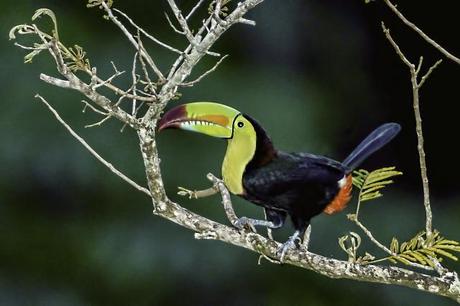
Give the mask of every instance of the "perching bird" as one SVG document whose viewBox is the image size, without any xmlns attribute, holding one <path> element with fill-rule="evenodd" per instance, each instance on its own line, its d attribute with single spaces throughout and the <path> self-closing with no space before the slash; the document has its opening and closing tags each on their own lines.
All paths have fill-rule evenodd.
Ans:
<svg viewBox="0 0 460 306">
<path fill-rule="evenodd" d="M 228 144 L 222 167 L 222 176 L 225 184 L 230 192 L 264 208 L 267 220 L 257 220 L 244 217 L 239 219 L 238 225 L 264 226 L 273 229 L 283 227 L 288 214 L 296 230 L 279 251 L 282 260 L 287 250 L 296 247 L 296 241 L 300 240 L 313 217 L 321 213 L 332 214 L 343 210 L 351 198 L 352 184 L 351 172 L 370 155 L 382 147 L 395 137 L 401 128 L 397 123 L 386 123 L 377 128 L 362 141 L 342 163 L 326 157 L 307 153 L 287 153 L 276 149 L 264 129 L 251 117 L 225 105 L 208 102 L 197 102 L 178 106 L 165 114 L 158 124 L 158 129 L 177 128 L 226 139 Z"/>
</svg>

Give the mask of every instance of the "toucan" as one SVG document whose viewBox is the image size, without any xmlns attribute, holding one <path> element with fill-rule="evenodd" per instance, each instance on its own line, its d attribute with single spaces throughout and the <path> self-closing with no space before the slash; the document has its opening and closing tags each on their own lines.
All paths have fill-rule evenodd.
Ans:
<svg viewBox="0 0 460 306">
<path fill-rule="evenodd" d="M 238 220 L 238 227 L 247 226 L 263 226 L 273 230 L 283 226 L 288 215 L 292 221 L 295 231 L 279 250 L 282 259 L 288 250 L 296 248 L 310 223 L 311 218 L 321 213 L 334 214 L 344 209 L 351 198 L 352 186 L 352 171 L 373 153 L 381 148 L 396 136 L 402 127 L 396 123 L 385 123 L 374 130 L 341 162 L 322 156 L 309 153 L 288 153 L 276 149 L 267 133 L 255 119 L 231 107 L 222 104 L 210 102 L 195 102 L 178 106 L 165 113 L 158 123 L 158 131 L 174 128 L 195 132 L 228 140 L 227 148 L 222 165 L 222 177 L 225 185 L 230 192 L 264 208 L 267 220 L 260 220 L 243 217 Z"/>
</svg>

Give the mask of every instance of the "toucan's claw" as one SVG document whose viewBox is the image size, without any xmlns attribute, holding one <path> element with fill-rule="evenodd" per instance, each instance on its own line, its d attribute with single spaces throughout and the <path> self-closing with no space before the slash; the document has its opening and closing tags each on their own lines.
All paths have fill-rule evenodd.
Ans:
<svg viewBox="0 0 460 306">
<path fill-rule="evenodd" d="M 247 229 L 255 233 L 257 233 L 255 226 L 256 225 L 254 221 L 259 221 L 249 218 L 245 217 L 241 217 L 236 220 L 233 225 L 240 230 L 245 229 Z"/>
<path fill-rule="evenodd" d="M 277 250 L 277 254 L 280 258 L 280 262 L 283 263 L 286 255 L 289 250 L 294 250 L 298 248 L 300 241 L 300 236 L 299 238 L 300 233 L 301 232 L 297 231 L 291 236 L 290 236 L 288 240 Z"/>
</svg>

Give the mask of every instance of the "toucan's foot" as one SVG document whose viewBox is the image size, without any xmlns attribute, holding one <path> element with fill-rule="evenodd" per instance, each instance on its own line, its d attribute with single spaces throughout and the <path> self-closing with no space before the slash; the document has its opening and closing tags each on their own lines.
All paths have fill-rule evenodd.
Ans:
<svg viewBox="0 0 460 306">
<path fill-rule="evenodd" d="M 298 231 L 296 231 L 293 235 L 289 237 L 289 238 L 277 251 L 277 255 L 280 256 L 280 262 L 283 263 L 286 254 L 289 250 L 293 250 L 298 248 L 298 244 L 300 243 L 300 232 Z"/>
<path fill-rule="evenodd" d="M 233 225 L 237 228 L 241 230 L 242 229 L 248 229 L 254 232 L 256 232 L 255 226 L 260 224 L 256 221 L 260 221 L 258 220 L 253 219 L 245 217 L 239 217 Z"/>
</svg>

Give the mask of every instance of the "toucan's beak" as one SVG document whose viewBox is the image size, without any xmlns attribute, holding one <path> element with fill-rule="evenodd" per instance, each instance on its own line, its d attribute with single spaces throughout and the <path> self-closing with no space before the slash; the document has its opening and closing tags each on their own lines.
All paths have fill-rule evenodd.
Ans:
<svg viewBox="0 0 460 306">
<path fill-rule="evenodd" d="M 158 130 L 160 131 L 169 128 L 176 128 L 200 133 L 215 137 L 224 138 L 231 138 L 232 136 L 233 123 L 235 119 L 240 113 L 239 111 L 225 105 L 211 102 L 196 102 L 182 105 L 176 107 L 167 112 L 158 123 Z"/>
</svg>

